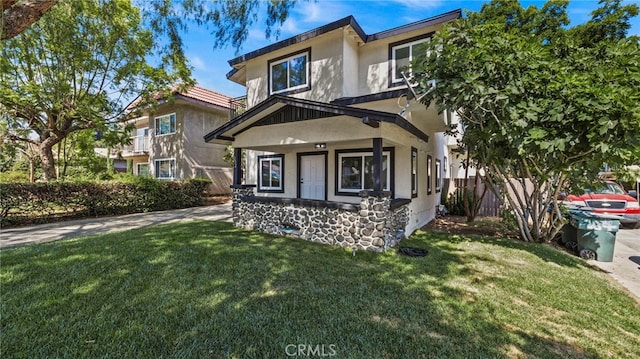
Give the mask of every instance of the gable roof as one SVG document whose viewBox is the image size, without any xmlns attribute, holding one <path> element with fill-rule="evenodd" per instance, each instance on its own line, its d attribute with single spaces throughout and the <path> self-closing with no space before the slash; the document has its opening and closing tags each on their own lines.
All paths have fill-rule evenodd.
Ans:
<svg viewBox="0 0 640 359">
<path fill-rule="evenodd" d="M 184 91 L 178 91 L 177 86 L 173 88 L 171 93 L 174 98 L 184 100 L 201 105 L 221 107 L 225 109 L 229 109 L 232 98 L 228 96 L 202 87 L 195 85 Z M 126 109 L 131 110 L 137 107 L 139 103 L 139 99 L 137 99 L 129 104 Z M 165 93 L 158 93 L 153 97 L 157 100 L 161 101 L 166 99 Z"/>
<path fill-rule="evenodd" d="M 380 121 L 394 124 L 421 139 L 427 142 L 429 137 L 403 117 L 397 114 L 386 112 L 319 102 L 280 95 L 272 95 L 264 101 L 220 127 L 204 136 L 206 142 L 216 141 L 228 143 L 234 141 L 235 136 L 253 127 L 264 126 L 345 115 L 350 117 L 361 118 L 363 123 L 372 127 L 379 127 Z"/>
<path fill-rule="evenodd" d="M 353 16 L 349 16 L 303 33 L 239 56 L 228 61 L 229 65 L 235 68 L 227 74 L 227 78 L 231 78 L 239 69 L 241 64 L 249 60 L 292 45 L 317 37 L 321 35 L 346 26 L 350 26 L 363 43 L 367 43 L 434 25 L 451 21 L 462 17 L 462 9 L 457 9 L 452 11 L 422 20 L 380 32 L 368 35 L 364 32 Z"/>
</svg>

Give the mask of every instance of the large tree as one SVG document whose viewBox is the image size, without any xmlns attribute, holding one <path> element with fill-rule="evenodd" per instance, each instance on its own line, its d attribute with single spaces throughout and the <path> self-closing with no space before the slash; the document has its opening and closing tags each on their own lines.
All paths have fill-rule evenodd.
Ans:
<svg viewBox="0 0 640 359">
<path fill-rule="evenodd" d="M 171 47 L 174 53 L 183 53 L 181 34 L 191 24 L 205 25 L 211 29 L 215 39 L 214 48 L 220 48 L 230 45 L 239 49 L 247 38 L 250 28 L 259 19 L 258 14 L 262 11 L 267 12 L 264 18 L 265 34 L 268 40 L 273 35 L 278 38 L 280 26 L 287 18 L 291 9 L 295 6 L 297 0 L 271 0 L 267 2 L 260 0 L 137 0 L 133 3 L 143 10 L 143 15 L 148 21 L 152 30 L 167 37 L 167 46 Z M 60 0 L 1 0 L 3 20 L 0 24 L 0 40 L 9 39 L 19 34 L 41 18 L 50 9 Z"/>
<path fill-rule="evenodd" d="M 177 82 L 190 83 L 187 65 L 180 57 L 172 57 L 172 52 L 167 52 L 158 66 L 147 63 L 147 55 L 157 49 L 153 33 L 143 27 L 138 9 L 132 6 L 129 0 L 84 0 L 80 1 L 61 1 L 39 21 L 18 36 L 3 43 L 0 65 L 0 102 L 15 122 L 12 127 L 18 130 L 28 129 L 36 135 L 23 136 L 24 131 L 16 131 L 13 140 L 32 143 L 38 146 L 45 180 L 56 179 L 53 148 L 71 133 L 88 129 L 102 130 L 122 115 L 128 101 L 141 94 L 144 102 L 151 102 L 153 93 L 165 90 Z"/>
<path fill-rule="evenodd" d="M 611 166 L 622 165 L 640 157 L 640 53 L 639 38 L 626 36 L 630 18 L 638 14 L 637 5 L 622 6 L 619 1 L 601 1 L 601 8 L 593 12 L 591 21 L 568 29 L 567 1 L 550 1 L 541 8 L 532 7 L 524 8 L 515 0 L 500 0 L 484 5 L 481 10 L 446 27 L 435 36 L 428 46 L 428 55 L 413 63 L 413 73 L 420 87 L 427 89 L 427 79 L 437 79 L 437 87 L 422 100 L 426 103 L 436 101 L 440 108 L 457 111 L 464 129 L 460 143 L 469 151 L 476 166 L 486 171 L 486 179 L 493 187 L 511 195 L 503 198 L 515 215 L 522 238 L 528 241 L 550 240 L 560 229 L 563 223 L 560 209 L 555 200 L 567 183 L 593 177 L 605 162 Z"/>
</svg>

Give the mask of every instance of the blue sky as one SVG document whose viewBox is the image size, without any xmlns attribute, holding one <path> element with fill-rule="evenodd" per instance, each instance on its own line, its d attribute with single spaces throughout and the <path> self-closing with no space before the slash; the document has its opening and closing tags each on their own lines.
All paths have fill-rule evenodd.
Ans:
<svg viewBox="0 0 640 359">
<path fill-rule="evenodd" d="M 233 97 L 245 95 L 245 88 L 226 79 L 226 73 L 231 70 L 227 61 L 241 54 L 266 46 L 276 41 L 288 38 L 347 16 L 352 15 L 367 34 L 375 33 L 457 9 L 477 11 L 485 1 L 410 0 L 312 0 L 298 2 L 287 20 L 283 25 L 278 39 L 266 40 L 264 34 L 264 18 L 259 17 L 251 30 L 247 41 L 238 53 L 235 48 L 213 49 L 213 37 L 206 28 L 192 27 L 185 36 L 186 53 L 193 68 L 193 75 L 201 86 Z M 590 0 L 572 0 L 568 10 L 572 25 L 582 23 L 588 20 L 591 12 L 598 7 L 598 2 Z M 632 28 L 630 34 L 640 35 L 640 16 L 632 19 Z M 545 1 L 522 1 L 523 6 L 542 6 Z M 626 1 L 625 3 L 639 3 L 636 1 Z"/>
</svg>

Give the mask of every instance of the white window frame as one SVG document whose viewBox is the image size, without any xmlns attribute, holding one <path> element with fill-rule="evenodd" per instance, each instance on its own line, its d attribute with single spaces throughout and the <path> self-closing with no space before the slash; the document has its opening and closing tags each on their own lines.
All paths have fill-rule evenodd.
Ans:
<svg viewBox="0 0 640 359">
<path fill-rule="evenodd" d="M 436 158 L 435 163 L 435 192 L 437 193 L 441 191 L 442 185 L 442 171 L 441 160 Z"/>
<path fill-rule="evenodd" d="M 397 50 L 402 48 L 409 47 L 409 63 L 410 65 L 414 58 L 413 53 L 413 46 L 420 44 L 425 43 L 431 40 L 430 36 L 424 38 L 409 42 L 396 45 L 396 46 L 391 47 L 391 75 L 392 77 L 391 82 L 395 85 L 400 85 L 403 80 L 401 74 L 396 72 L 396 54 Z M 411 69 L 405 74 L 410 78 Z"/>
<path fill-rule="evenodd" d="M 411 190 L 412 198 L 418 197 L 418 151 L 416 147 L 411 147 Z"/>
<path fill-rule="evenodd" d="M 175 158 L 162 158 L 160 159 L 155 159 L 154 162 L 154 171 L 153 173 L 155 178 L 165 180 L 174 180 L 176 177 L 177 168 L 176 167 L 176 162 Z M 165 162 L 168 161 L 169 163 L 173 162 L 173 172 L 171 176 L 169 177 L 160 177 L 159 174 L 160 166 L 160 162 Z"/>
<path fill-rule="evenodd" d="M 147 177 L 150 173 L 149 172 L 149 163 L 143 163 L 141 162 L 136 164 L 136 175 L 138 176 L 142 175 L 140 173 L 140 166 L 142 165 L 146 165 L 147 167 Z"/>
<path fill-rule="evenodd" d="M 278 154 L 276 155 L 272 155 L 258 156 L 258 192 L 277 192 L 281 193 L 284 192 L 284 155 Z M 263 186 L 262 179 L 262 174 L 263 162 L 269 162 L 269 169 L 272 166 L 274 161 L 280 161 L 280 174 L 279 186 Z M 271 176 L 268 177 L 271 178 Z"/>
<path fill-rule="evenodd" d="M 365 152 L 355 151 L 357 152 L 341 152 L 338 154 L 337 171 L 338 175 L 337 180 L 338 193 L 358 193 L 363 190 L 372 190 L 372 188 L 368 189 L 364 188 L 364 173 L 365 157 L 373 157 L 373 151 Z M 361 168 L 359 170 L 361 174 L 361 181 L 359 189 L 345 188 L 342 187 L 342 168 L 343 170 L 342 162 L 344 157 L 361 157 Z M 391 168 L 392 162 L 391 151 L 383 151 L 383 164 L 386 155 L 387 161 L 386 186 L 382 189 L 385 191 L 390 191 L 391 181 Z"/>
<path fill-rule="evenodd" d="M 275 94 L 293 91 L 301 89 L 306 89 L 310 87 L 310 73 L 309 69 L 310 65 L 310 52 L 308 49 L 307 51 L 299 52 L 285 58 L 279 59 L 275 61 L 269 63 L 269 91 L 271 94 Z M 279 90 L 273 90 L 273 67 L 280 64 L 305 56 L 305 78 L 306 80 L 304 84 L 293 86 L 293 87 L 289 85 L 291 77 L 290 74 L 290 65 L 287 66 L 287 87 L 283 89 Z"/>
<path fill-rule="evenodd" d="M 176 133 L 177 125 L 176 113 L 171 113 L 169 114 L 164 115 L 156 117 L 155 116 L 154 123 L 154 133 L 156 137 L 164 136 L 174 134 Z M 172 131 L 170 132 L 164 133 L 160 133 L 160 129 L 159 122 L 167 118 L 168 118 L 169 120 L 169 131 Z M 173 127 L 172 129 L 171 122 L 173 119 Z"/>
</svg>

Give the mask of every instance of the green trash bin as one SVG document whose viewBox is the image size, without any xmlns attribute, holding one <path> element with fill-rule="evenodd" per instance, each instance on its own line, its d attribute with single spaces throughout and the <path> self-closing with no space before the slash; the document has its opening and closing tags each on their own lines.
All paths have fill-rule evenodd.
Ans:
<svg viewBox="0 0 640 359">
<path fill-rule="evenodd" d="M 583 211 L 581 212 L 574 212 L 570 214 L 570 223 L 572 227 L 576 228 L 576 233 L 577 249 L 581 257 L 585 259 L 593 259 L 605 262 L 611 262 L 613 259 L 616 235 L 620 225 L 620 217 L 618 216 Z"/>
<path fill-rule="evenodd" d="M 577 227 L 571 224 L 571 219 L 573 215 L 581 212 L 577 210 L 570 210 L 565 217 L 569 219 L 568 223 L 564 224 L 562 228 L 561 239 L 562 243 L 560 243 L 570 250 L 574 252 L 577 248 Z"/>
</svg>

